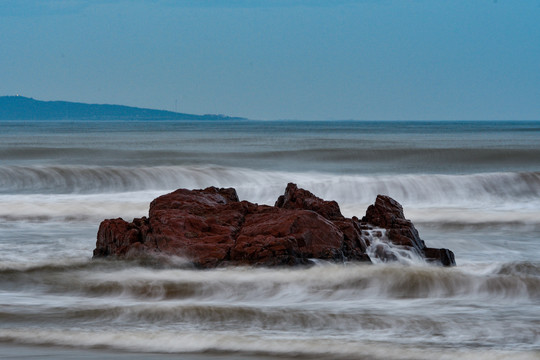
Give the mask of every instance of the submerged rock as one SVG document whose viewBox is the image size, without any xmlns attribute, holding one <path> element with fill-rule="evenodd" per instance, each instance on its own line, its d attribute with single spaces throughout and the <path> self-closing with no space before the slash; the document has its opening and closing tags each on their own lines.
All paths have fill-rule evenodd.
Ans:
<svg viewBox="0 0 540 360">
<path fill-rule="evenodd" d="M 235 190 L 210 187 L 203 190 L 180 189 L 157 198 L 150 205 L 149 216 L 135 219 L 129 223 L 120 218 L 105 220 L 100 224 L 94 258 L 112 256 L 120 258 L 134 258 L 146 256 L 177 256 L 186 258 L 197 267 L 206 268 L 228 265 L 253 265 L 272 266 L 309 264 L 315 259 L 337 262 L 353 261 L 372 262 L 372 258 L 382 261 L 398 260 L 403 251 L 409 252 L 428 261 L 447 266 L 455 265 L 454 255 L 450 250 L 427 248 L 412 223 L 404 217 L 402 206 L 390 197 L 379 195 L 374 205 L 370 206 L 362 219 L 343 217 L 336 201 L 326 201 L 291 183 L 285 189 L 285 194 L 279 197 L 274 206 L 261 205 L 239 200 Z"/>
</svg>

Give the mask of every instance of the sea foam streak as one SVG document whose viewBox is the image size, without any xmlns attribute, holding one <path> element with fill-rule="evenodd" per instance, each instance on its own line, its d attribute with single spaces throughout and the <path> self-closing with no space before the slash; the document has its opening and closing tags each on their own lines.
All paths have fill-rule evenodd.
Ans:
<svg viewBox="0 0 540 360">
<path fill-rule="evenodd" d="M 540 301 L 540 267 L 534 264 L 455 269 L 436 268 L 425 266 L 322 265 L 304 269 L 269 269 L 235 268 L 206 271 L 141 267 L 133 263 L 99 261 L 85 264 L 37 267 L 24 270 L 2 270 L 0 276 L 5 290 L 15 295 L 24 286 L 32 286 L 33 292 L 21 291 L 18 304 L 0 311 L 0 319 L 10 327 L 0 329 L 0 340 L 24 343 L 116 348 L 133 351 L 164 352 L 237 351 L 241 353 L 257 352 L 268 355 L 286 352 L 307 356 L 342 356 L 346 358 L 362 358 L 367 353 L 377 357 L 399 358 L 400 353 L 380 352 L 400 344 L 405 346 L 422 342 L 424 349 L 409 349 L 414 358 L 429 358 L 430 346 L 459 347 L 463 351 L 478 355 L 474 348 L 480 346 L 500 349 L 495 353 L 508 359 L 513 355 L 534 356 L 535 352 L 506 352 L 500 344 L 527 342 L 533 350 L 539 341 L 534 318 L 516 320 L 518 308 Z M 49 318 L 62 318 L 62 327 L 45 330 L 31 324 L 47 323 Z M 473 303 L 483 303 L 473 312 L 464 312 L 461 317 L 455 314 Z M 442 301 L 447 303 L 448 309 L 432 309 L 429 304 Z M 313 346 L 321 341 L 327 346 Z M 496 317 L 488 315 L 493 311 L 498 312 Z M 508 309 L 504 312 L 499 311 L 501 306 Z M 116 324 L 113 328 L 102 324 Z"/>
<path fill-rule="evenodd" d="M 436 352 L 436 358 L 442 360 L 453 360 L 457 358 L 465 360 L 490 360 L 494 359 L 537 360 L 540 352 L 536 351 L 523 351 L 480 349 L 464 346 L 460 349 L 433 348 L 426 337 L 426 344 L 420 348 L 410 346 L 404 341 L 400 344 L 382 341 L 384 334 L 380 335 L 381 340 L 363 341 L 341 337 L 328 338 L 323 336 L 301 336 L 289 335 L 285 337 L 276 336 L 262 337 L 251 332 L 240 332 L 234 333 L 214 331 L 193 331 L 161 330 L 161 331 L 134 329 L 126 330 L 113 330 L 109 332 L 81 330 L 41 330 L 37 328 L 26 328 L 14 330 L 0 330 L 0 340 L 31 344 L 58 345 L 97 348 L 111 348 L 138 352 L 173 353 L 191 353 L 216 354 L 217 358 L 222 359 L 224 354 L 237 354 L 241 360 L 246 355 L 248 360 L 258 356 L 282 359 L 321 359 L 382 360 L 405 359 L 432 360 Z"/>
<path fill-rule="evenodd" d="M 26 268 L 0 268 L 0 278 L 7 289 L 15 289 L 24 284 L 33 284 L 49 293 L 72 294 L 84 294 L 91 297 L 99 296 L 131 298 L 151 301 L 170 300 L 185 300 L 189 303 L 253 304 L 272 303 L 302 304 L 312 302 L 342 301 L 382 298 L 388 299 L 423 298 L 478 298 L 521 299 L 540 300 L 540 264 L 528 262 L 498 264 L 486 264 L 480 267 L 468 266 L 450 269 L 429 266 L 419 262 L 410 266 L 392 265 L 325 264 L 303 269 L 272 269 L 243 267 L 205 271 L 177 268 L 182 263 L 173 261 L 165 264 L 148 263 L 143 267 L 137 262 L 74 261 L 63 264 L 53 264 L 39 265 Z"/>
</svg>

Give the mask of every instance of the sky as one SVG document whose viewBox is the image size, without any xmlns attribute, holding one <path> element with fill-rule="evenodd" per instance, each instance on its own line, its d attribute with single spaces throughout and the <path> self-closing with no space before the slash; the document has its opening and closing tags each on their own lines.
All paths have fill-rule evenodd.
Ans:
<svg viewBox="0 0 540 360">
<path fill-rule="evenodd" d="M 0 5 L 0 96 L 18 94 L 41 100 L 59 100 L 144 107 L 198 114 L 223 114 L 254 119 L 354 120 L 517 120 L 540 119 L 540 0 L 175 0 L 64 0 L 1 0 Z"/>
</svg>

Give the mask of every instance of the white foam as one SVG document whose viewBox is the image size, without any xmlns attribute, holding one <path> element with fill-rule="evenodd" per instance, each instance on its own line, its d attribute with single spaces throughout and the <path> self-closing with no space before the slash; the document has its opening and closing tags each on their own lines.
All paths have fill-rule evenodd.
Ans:
<svg viewBox="0 0 540 360">
<path fill-rule="evenodd" d="M 179 188 L 235 187 L 241 199 L 259 203 L 272 205 L 283 192 L 288 182 L 294 182 L 325 200 L 337 200 L 345 216 L 363 216 L 368 205 L 373 203 L 378 194 L 385 194 L 394 198 L 403 205 L 407 217 L 414 221 L 430 222 L 481 223 L 495 222 L 504 223 L 538 224 L 540 220 L 540 173 L 504 173 L 461 175 L 416 175 L 382 176 L 340 175 L 322 173 L 302 173 L 266 171 L 210 166 L 182 166 L 137 168 L 79 167 L 61 167 L 22 167 L 0 167 L 8 178 L 4 190 L 12 193 L 0 195 L 0 218 L 31 219 L 35 220 L 56 218 L 67 220 L 119 217 L 131 218 L 146 215 L 149 203 L 155 197 Z M 30 176 L 30 180 L 18 181 L 29 173 L 37 172 L 52 175 Z"/>
<path fill-rule="evenodd" d="M 0 339 L 29 344 L 46 344 L 92 348 L 102 347 L 140 352 L 182 353 L 232 352 L 286 356 L 302 355 L 307 356 L 337 356 L 352 359 L 409 359 L 432 360 L 436 351 L 436 359 L 451 360 L 458 358 L 466 360 L 510 360 L 537 360 L 538 352 L 533 350 L 509 351 L 501 350 L 460 348 L 462 349 L 433 349 L 428 346 L 418 347 L 407 345 L 392 344 L 387 342 L 372 342 L 355 339 L 353 341 L 339 338 L 327 339 L 318 337 L 276 336 L 266 338 L 252 333 L 236 332 L 223 333 L 212 331 L 200 332 L 142 330 L 120 330 L 92 331 L 77 329 L 60 330 L 50 329 L 22 328 L 24 329 L 0 329 Z"/>
</svg>

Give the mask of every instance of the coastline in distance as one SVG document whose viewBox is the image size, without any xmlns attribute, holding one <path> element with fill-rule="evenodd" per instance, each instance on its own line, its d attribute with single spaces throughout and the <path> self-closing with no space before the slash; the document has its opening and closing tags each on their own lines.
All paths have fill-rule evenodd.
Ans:
<svg viewBox="0 0 540 360">
<path fill-rule="evenodd" d="M 18 96 L 0 96 L 0 120 L 60 120 L 64 119 L 69 120 L 246 120 L 245 118 L 237 117 L 232 117 L 220 114 L 214 114 L 196 115 L 163 110 L 159 110 L 119 105 L 99 104 L 91 104 L 75 102 L 59 101 L 42 101 L 27 97 L 16 95 Z"/>
</svg>

